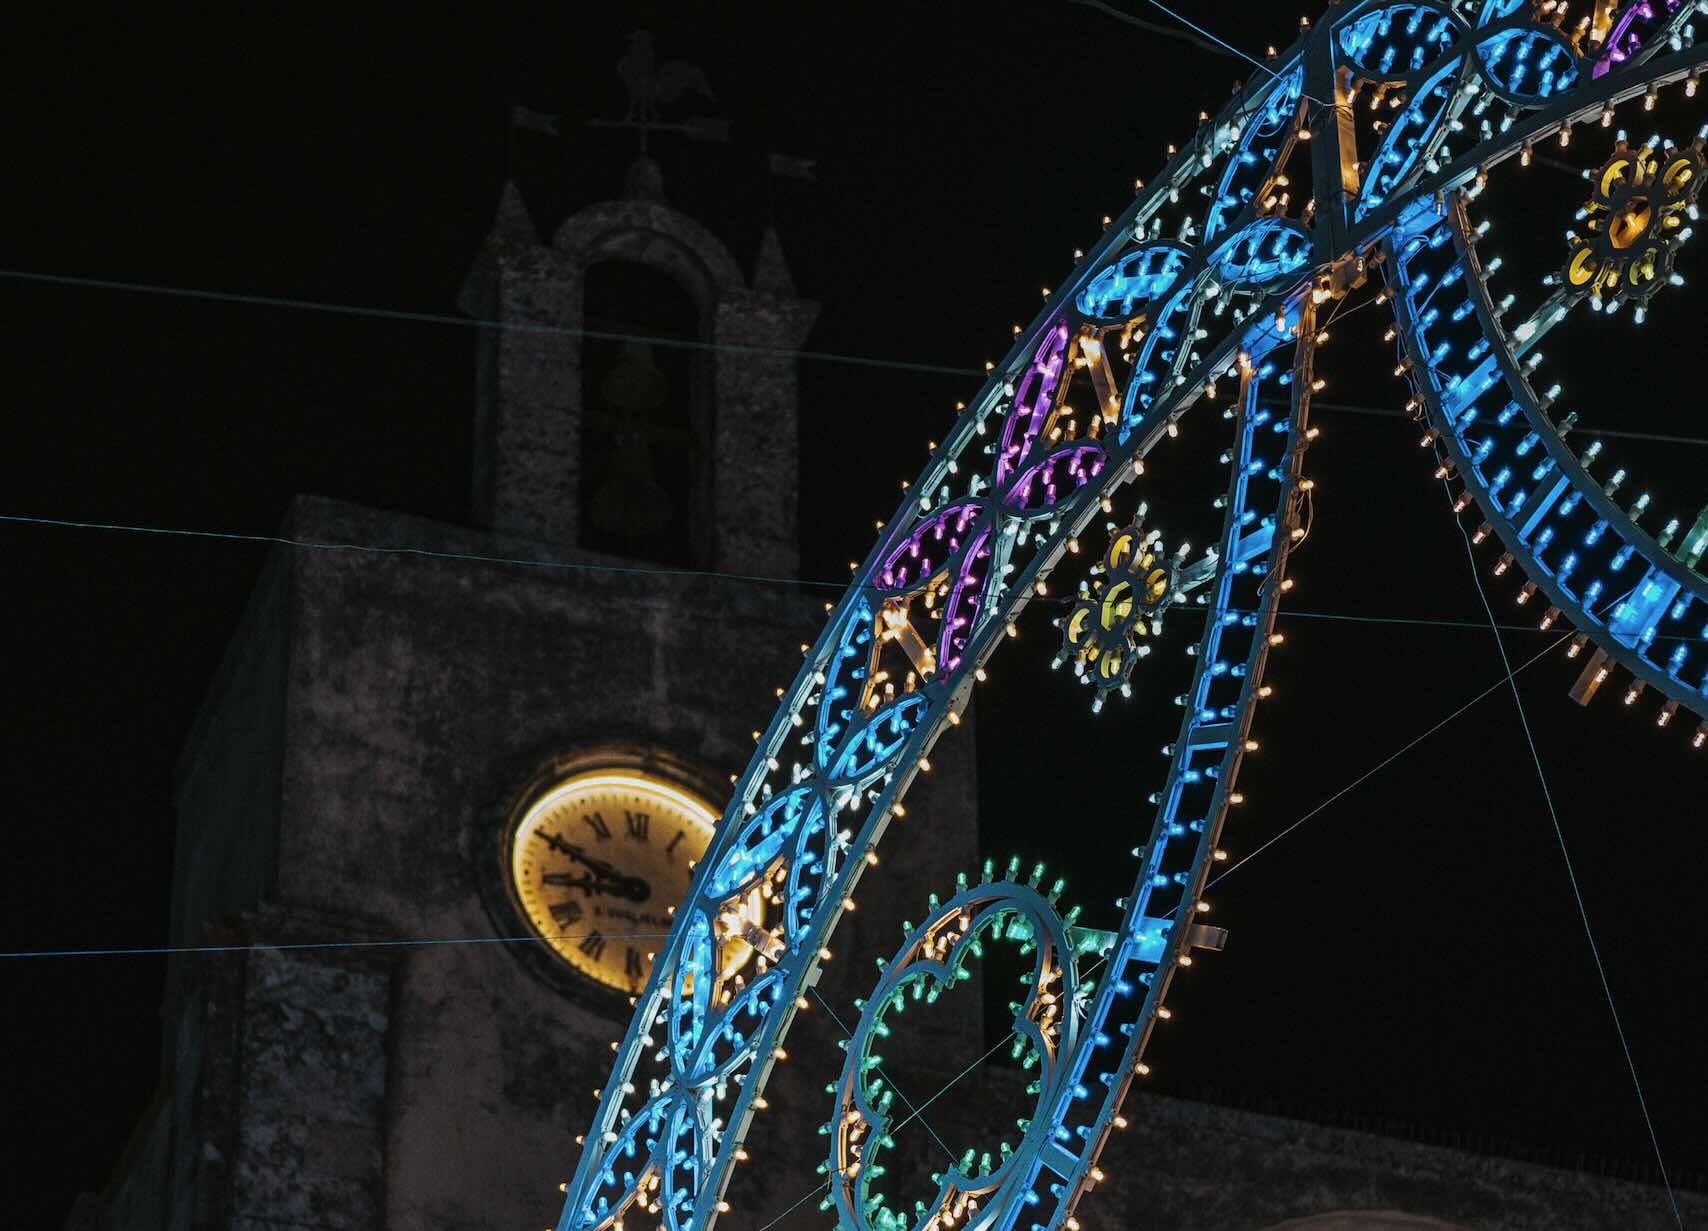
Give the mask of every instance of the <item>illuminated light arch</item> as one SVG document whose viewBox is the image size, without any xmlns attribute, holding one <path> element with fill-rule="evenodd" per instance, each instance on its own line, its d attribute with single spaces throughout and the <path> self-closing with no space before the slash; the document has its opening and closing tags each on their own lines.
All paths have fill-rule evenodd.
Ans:
<svg viewBox="0 0 1708 1231">
<path fill-rule="evenodd" d="M 1677 521 L 1656 535 L 1572 449 L 1531 380 L 1534 345 L 1589 293 L 1563 286 L 1507 333 L 1470 212 L 1492 169 L 1527 164 L 1539 142 L 1569 146 L 1572 128 L 1673 89 L 1693 99 L 1708 49 L 1696 45 L 1694 4 L 1583 0 L 1583 23 L 1558 31 L 1515 0 L 1355 0 L 1337 5 L 1196 133 L 1060 284 L 932 454 L 827 620 L 742 775 L 627 1030 L 567 1195 L 559 1231 L 705 1230 L 715 1222 L 767 1076 L 850 895 L 936 740 L 957 722 L 985 665 L 1085 534 L 1143 474 L 1146 456 L 1193 410 L 1228 392 L 1222 532 L 1197 560 L 1180 550 L 1166 562 L 1154 602 L 1190 595 L 1206 614 L 1177 736 L 1117 930 L 1080 938 L 1041 918 L 1028 926 L 1060 934 L 1048 969 L 1076 990 L 1027 1132 L 972 1203 L 973 1174 L 912 1215 L 832 1195 L 840 1231 L 1074 1231 L 1078 1204 L 1103 1176 L 1097 1167 L 1176 971 L 1221 937 L 1196 919 L 1250 737 L 1291 548 L 1308 533 L 1310 415 L 1320 311 L 1378 276 L 1396 309 L 1395 339 L 1446 479 L 1462 484 L 1454 511 L 1476 505 L 1508 550 L 1496 572 L 1518 566 L 1547 601 L 1542 626 L 1569 619 L 1589 654 L 1580 700 L 1618 669 L 1662 698 L 1657 724 L 1708 710 L 1708 583 L 1688 553 L 1708 549 L 1708 513 L 1681 541 Z M 1081 594 L 1110 619 L 1097 655 L 1121 653 L 1113 685 L 1123 693 L 1141 632 L 1112 572 L 1088 580 Z M 908 940 L 901 961 L 950 959 L 933 929 L 996 882 L 963 887 Z M 778 914 L 740 936 L 728 933 L 731 897 L 765 882 Z M 1564 518 L 1590 519 L 1594 542 L 1568 566 L 1550 550 Z M 742 975 L 718 976 L 720 946 L 741 942 L 766 956 Z M 1059 658 L 1109 680 L 1069 620 Z M 1344 1214 L 1288 1225 L 1325 1231 L 1339 1218 L 1441 1228 L 1400 1215 Z M 831 1124 L 832 1185 L 848 1180 L 855 1153 Z M 866 1055 L 882 1016 L 867 1012 L 848 1048 Z"/>
</svg>

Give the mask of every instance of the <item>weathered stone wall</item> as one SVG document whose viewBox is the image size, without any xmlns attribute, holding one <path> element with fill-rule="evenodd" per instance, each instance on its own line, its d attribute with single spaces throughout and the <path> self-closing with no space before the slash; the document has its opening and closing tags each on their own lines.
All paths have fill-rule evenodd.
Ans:
<svg viewBox="0 0 1708 1231">
<path fill-rule="evenodd" d="M 715 562 L 722 571 L 792 577 L 799 567 L 797 498 L 798 434 L 796 363 L 786 352 L 801 345 L 818 308 L 779 291 L 772 293 L 735 292 L 717 306 L 714 335 L 720 345 L 735 348 L 718 352 L 716 363 L 717 420 L 713 446 Z"/>
<path fill-rule="evenodd" d="M 238 1059 L 240 1087 L 230 1172 L 229 1226 L 235 1231 L 266 1231 L 282 1222 L 337 1231 L 363 1231 L 388 1225 L 385 1210 L 385 1127 L 392 988 L 389 960 L 370 950 L 261 950 L 247 958 Z M 350 936 L 351 920 L 263 916 L 256 938 L 261 943 L 339 932 Z"/>
<path fill-rule="evenodd" d="M 169 937 L 173 945 L 201 945 L 205 924 L 249 910 L 273 888 L 283 755 L 289 598 L 294 563 L 288 549 L 276 548 L 269 556 L 188 738 L 176 769 L 174 787 L 177 823 Z M 189 958 L 170 965 L 167 997 L 170 1002 L 180 981 L 196 972 L 201 963 Z M 175 1044 L 168 1036 L 164 1046 L 169 1053 Z"/>
<path fill-rule="evenodd" d="M 191 730 L 178 766 L 175 783 L 178 819 L 168 942 L 181 946 L 247 942 L 249 932 L 209 931 L 209 924 L 251 912 L 271 889 L 276 849 L 283 751 L 290 554 L 279 550 L 270 555 Z M 229 1105 L 237 1096 L 232 1082 L 244 959 L 240 953 L 178 956 L 169 961 L 163 1003 L 159 1091 L 118 1168 L 110 1202 L 114 1226 L 179 1228 L 225 1226 L 230 1156 L 220 1145 L 230 1134 L 229 1113 L 218 1113 L 210 1124 L 207 1101 Z"/>
</svg>

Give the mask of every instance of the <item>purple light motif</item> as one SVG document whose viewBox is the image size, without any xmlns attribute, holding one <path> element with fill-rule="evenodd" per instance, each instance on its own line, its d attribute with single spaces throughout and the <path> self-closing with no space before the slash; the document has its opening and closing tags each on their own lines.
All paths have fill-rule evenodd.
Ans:
<svg viewBox="0 0 1708 1231">
<path fill-rule="evenodd" d="M 1044 334 L 1032 363 L 1017 389 L 997 460 L 995 476 L 999 487 L 1009 478 L 1027 453 L 1053 407 L 1056 388 L 1061 374 L 1068 337 L 1068 325 L 1059 322 Z"/>
<path fill-rule="evenodd" d="M 985 564 L 990 558 L 989 529 L 987 525 L 975 537 L 964 555 L 954 587 L 944 610 L 937 657 L 943 673 L 951 673 L 959 667 L 976 618 L 987 571 Z"/>
<path fill-rule="evenodd" d="M 1052 453 L 1023 473 L 1003 495 L 1003 504 L 1022 513 L 1044 512 L 1053 508 L 1063 497 L 1077 491 L 1100 474 L 1105 462 L 1105 456 L 1101 445 L 1088 441 L 1068 445 Z M 1066 493 L 1061 490 L 1065 481 L 1069 485 Z"/>
<path fill-rule="evenodd" d="M 1640 0 L 1621 15 L 1607 41 L 1605 51 L 1592 70 L 1592 79 L 1598 79 L 1604 76 L 1615 66 L 1642 50 L 1650 30 L 1636 27 L 1638 22 L 1653 22 L 1658 20 L 1654 0 Z M 1661 0 L 1664 11 L 1663 21 L 1676 14 L 1684 0 Z"/>
<path fill-rule="evenodd" d="M 876 574 L 876 584 L 885 593 L 899 593 L 923 584 L 945 565 L 962 543 L 968 528 L 984 508 L 982 500 L 968 499 L 949 505 L 918 525 L 886 559 Z"/>
</svg>

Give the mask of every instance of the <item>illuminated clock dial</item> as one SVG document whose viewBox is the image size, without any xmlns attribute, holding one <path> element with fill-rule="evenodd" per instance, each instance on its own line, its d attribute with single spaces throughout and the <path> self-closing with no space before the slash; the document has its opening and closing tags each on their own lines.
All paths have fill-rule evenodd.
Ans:
<svg viewBox="0 0 1708 1231">
<path fill-rule="evenodd" d="M 531 927 L 560 960 L 589 979 L 632 996 L 640 991 L 650 970 L 651 956 L 663 946 L 671 925 L 671 911 L 687 894 L 693 867 L 710 843 L 718 813 L 700 797 L 670 782 L 636 770 L 616 769 L 579 773 L 542 792 L 528 807 L 510 837 L 507 869 L 514 897 Z"/>
</svg>

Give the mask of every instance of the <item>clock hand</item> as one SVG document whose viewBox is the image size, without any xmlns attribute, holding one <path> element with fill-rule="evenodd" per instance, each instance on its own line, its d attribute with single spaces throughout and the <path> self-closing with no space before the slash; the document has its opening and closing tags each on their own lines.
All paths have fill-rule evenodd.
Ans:
<svg viewBox="0 0 1708 1231">
<path fill-rule="evenodd" d="M 629 876 L 620 876 L 613 884 L 611 892 L 618 896 L 637 903 L 644 902 L 650 897 L 651 889 L 650 884 L 642 878 Z"/>
<path fill-rule="evenodd" d="M 592 875 L 576 875 L 569 873 L 547 873 L 542 876 L 543 883 L 572 888 L 580 888 L 589 898 L 596 892 L 606 892 L 602 885 L 598 883 Z"/>
<path fill-rule="evenodd" d="M 644 902 L 650 897 L 651 885 L 642 878 L 620 874 L 608 865 L 603 865 L 594 860 L 595 865 L 590 874 L 580 875 L 569 873 L 547 873 L 542 876 L 542 883 L 581 889 L 589 898 L 596 894 L 613 896 L 636 902 Z"/>
<path fill-rule="evenodd" d="M 586 867 L 601 880 L 614 880 L 621 879 L 621 875 L 612 864 L 590 856 L 580 847 L 574 844 L 565 843 L 561 850 L 574 861 Z"/>
<path fill-rule="evenodd" d="M 570 855 L 573 859 L 579 850 L 559 835 L 541 830 L 535 830 L 534 836 L 545 842 L 548 846 L 562 854 Z"/>
<path fill-rule="evenodd" d="M 591 870 L 601 883 L 600 891 L 639 903 L 650 897 L 650 885 L 644 879 L 626 875 L 618 871 L 614 865 L 587 855 L 582 849 L 567 843 L 569 856 Z"/>
<path fill-rule="evenodd" d="M 569 842 L 560 835 L 536 829 L 535 834 L 553 849 L 588 868 L 593 876 L 585 878 L 568 879 L 565 874 L 548 874 L 543 878 L 546 883 L 559 884 L 582 889 L 590 896 L 595 892 L 621 897 L 634 902 L 644 902 L 651 896 L 650 884 L 643 879 L 622 874 L 611 864 L 588 855 L 579 845 Z"/>
</svg>

